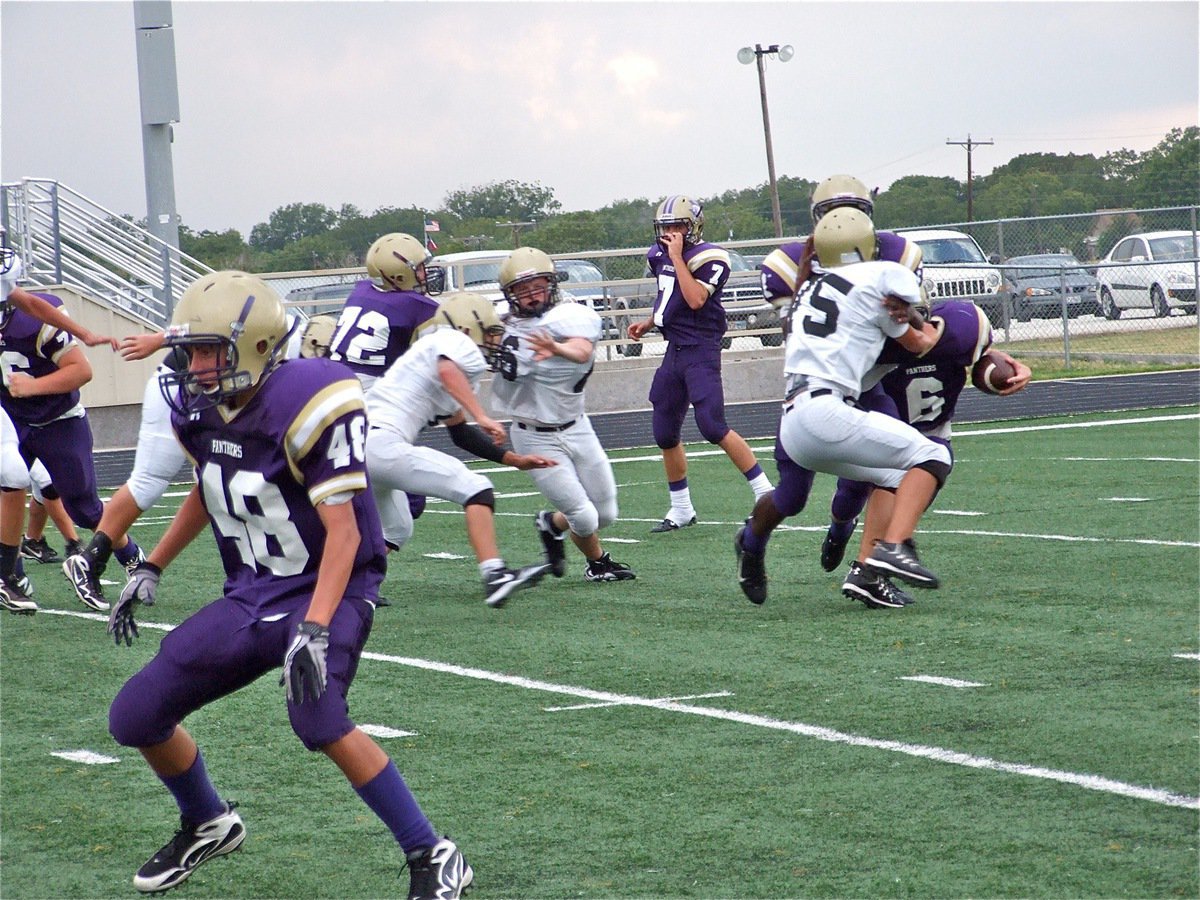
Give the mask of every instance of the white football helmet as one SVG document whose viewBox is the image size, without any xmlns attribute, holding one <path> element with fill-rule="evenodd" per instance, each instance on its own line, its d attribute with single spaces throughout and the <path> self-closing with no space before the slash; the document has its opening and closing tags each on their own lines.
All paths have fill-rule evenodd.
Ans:
<svg viewBox="0 0 1200 900">
<path fill-rule="evenodd" d="M 859 210 L 869 216 L 873 216 L 873 202 L 876 192 L 869 190 L 863 182 L 854 176 L 846 175 L 834 175 L 826 179 L 815 188 L 812 197 L 810 211 L 814 227 L 825 214 L 836 208 L 849 207 Z"/>
<path fill-rule="evenodd" d="M 168 348 L 181 347 L 191 356 L 198 345 L 216 346 L 223 350 L 214 369 L 193 371 L 189 368 L 160 376 L 160 386 L 167 401 L 176 411 L 184 414 L 225 402 L 254 387 L 282 360 L 290 333 L 283 305 L 278 295 L 262 279 L 244 272 L 227 270 L 207 274 L 188 287 L 176 306 L 171 324 L 166 331 L 165 344 Z"/>
<path fill-rule="evenodd" d="M 703 208 L 700 204 L 683 195 L 673 195 L 663 200 L 656 209 L 654 220 L 655 239 L 661 242 L 666 225 L 686 224 L 688 229 L 684 236 L 684 246 L 690 246 L 701 242 L 704 222 Z"/>
<path fill-rule="evenodd" d="M 823 216 L 814 230 L 813 237 L 815 254 L 822 268 L 829 269 L 844 265 L 873 260 L 879 255 L 874 227 L 869 216 L 857 209 L 842 207 L 835 209 Z"/>
<path fill-rule="evenodd" d="M 372 244 L 366 255 L 366 266 L 368 274 L 377 288 L 387 291 L 413 291 L 426 294 L 441 292 L 440 278 L 430 276 L 442 275 L 443 270 L 435 267 L 425 268 L 432 255 L 421 241 L 411 235 L 400 233 L 391 233 L 381 237 Z"/>
<path fill-rule="evenodd" d="M 463 292 L 443 296 L 439 301 L 437 312 L 420 327 L 422 331 L 446 324 L 465 334 L 479 347 L 490 367 L 494 369 L 499 361 L 500 342 L 504 332 L 504 328 L 492 302 L 475 293 Z"/>
<path fill-rule="evenodd" d="M 338 319 L 338 314 L 321 314 L 309 319 L 302 333 L 299 354 L 300 358 L 323 358 L 329 355 L 331 342 L 335 332 Z"/>
<path fill-rule="evenodd" d="M 500 266 L 498 278 L 502 292 L 510 307 L 511 314 L 520 317 L 536 317 L 543 314 L 560 301 L 559 281 L 565 277 L 556 271 L 553 262 L 547 254 L 533 247 L 521 247 L 513 251 Z M 531 306 L 522 306 L 517 297 L 516 290 L 521 284 L 544 277 L 549 279 L 548 292 L 545 299 Z"/>
</svg>

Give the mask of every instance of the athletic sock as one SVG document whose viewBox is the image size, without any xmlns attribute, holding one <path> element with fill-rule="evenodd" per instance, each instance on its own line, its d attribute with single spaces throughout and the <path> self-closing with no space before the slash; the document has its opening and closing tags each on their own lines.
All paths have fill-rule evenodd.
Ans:
<svg viewBox="0 0 1200 900">
<path fill-rule="evenodd" d="M 832 540 L 842 543 L 847 542 L 853 533 L 857 523 L 857 519 L 852 519 L 845 522 L 840 522 L 835 520 L 831 521 L 828 530 L 828 535 Z"/>
<path fill-rule="evenodd" d="M 182 818 L 188 822 L 197 824 L 209 821 L 226 811 L 226 806 L 217 793 L 209 778 L 200 752 L 197 749 L 197 756 L 191 767 L 183 773 L 171 777 L 158 776 L 178 804 Z"/>
<path fill-rule="evenodd" d="M 390 830 L 406 855 L 414 851 L 434 846 L 439 841 L 436 833 L 392 761 L 390 759 L 383 770 L 369 782 L 355 789 L 359 796 Z"/>
<path fill-rule="evenodd" d="M 17 561 L 19 557 L 19 545 L 14 545 L 0 544 L 0 576 L 11 577 L 15 575 Z"/>
<path fill-rule="evenodd" d="M 679 525 L 686 524 L 695 513 L 690 496 L 687 479 L 686 477 L 668 483 L 671 505 L 670 511 L 671 517 Z"/>
<path fill-rule="evenodd" d="M 747 480 L 754 494 L 756 500 L 773 489 L 772 484 L 763 471 L 760 464 L 756 463 L 751 469 L 743 473 Z"/>
<path fill-rule="evenodd" d="M 493 572 L 505 568 L 504 560 L 499 558 L 491 558 L 483 561 L 479 563 L 479 569 L 481 576 L 486 577 Z"/>
<path fill-rule="evenodd" d="M 119 549 L 115 549 L 112 551 L 118 562 L 123 566 L 136 559 L 140 551 L 139 545 L 130 537 L 125 546 Z"/>
</svg>

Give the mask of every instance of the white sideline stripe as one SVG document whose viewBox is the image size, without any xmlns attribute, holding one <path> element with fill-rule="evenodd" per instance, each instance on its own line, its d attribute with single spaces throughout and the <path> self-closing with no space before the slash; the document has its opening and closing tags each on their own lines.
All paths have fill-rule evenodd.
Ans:
<svg viewBox="0 0 1200 900">
<path fill-rule="evenodd" d="M 447 552 L 423 553 L 424 558 L 450 560 L 462 560 L 467 558 L 466 556 Z"/>
<path fill-rule="evenodd" d="M 1064 542 L 1128 544 L 1154 546 L 1200 548 L 1200 542 L 1146 539 L 1003 532 L 965 529 L 943 529 L 921 528 L 917 535 L 930 534 L 1031 539 Z M 777 532 L 792 531 L 827 532 L 827 523 L 813 526 L 791 525 L 781 525 L 776 528 Z M 699 520 L 695 526 L 713 526 L 725 528 L 736 528 L 743 525 L 745 521 L 709 521 Z M 659 523 L 662 519 L 650 518 L 621 517 L 617 523 Z M 462 515 L 462 509 L 450 510 L 426 510 L 426 514 Z M 528 513 L 496 511 L 495 516 L 527 517 Z M 602 541 L 615 541 L 616 539 L 604 536 Z"/>
<path fill-rule="evenodd" d="M 77 750 L 73 751 L 57 751 L 51 752 L 52 756 L 72 762 L 81 763 L 85 765 L 98 765 L 119 763 L 120 759 L 107 756 L 87 750 Z"/>
<path fill-rule="evenodd" d="M 386 726 L 374 724 L 363 724 L 358 726 L 358 729 L 371 736 L 385 739 L 415 736 L 418 733 L 396 729 Z"/>
<path fill-rule="evenodd" d="M 903 680 L 959 688 L 985 687 L 987 684 L 936 676 L 917 675 L 919 676 L 901 676 L 898 680 Z"/>
<path fill-rule="evenodd" d="M 1194 464 L 1200 462 L 1200 458 L 1143 457 L 1050 457 L 1050 461 L 1058 461 L 1081 462 L 1085 461 L 1106 462 L 1162 462 Z"/>
<path fill-rule="evenodd" d="M 946 509 L 942 510 L 936 509 L 930 509 L 927 514 L 936 515 L 940 515 L 966 517 L 976 517 L 988 515 L 988 513 L 980 511 L 952 510 Z"/>
<path fill-rule="evenodd" d="M 1179 653 L 1172 656 L 1176 658 L 1188 660 L 1200 660 L 1200 653 Z"/>
<path fill-rule="evenodd" d="M 637 539 L 612 537 L 606 535 L 603 539 L 603 543 L 638 544 L 642 542 L 641 540 Z"/>
<path fill-rule="evenodd" d="M 604 708 L 628 705 L 623 703 L 609 702 L 597 702 L 577 705 L 550 707 L 543 707 L 543 711 L 548 712 L 569 711 Z M 659 698 L 651 702 L 657 704 L 687 700 L 735 696 L 732 692 L 720 691 L 720 692 L 674 697 Z"/>
<path fill-rule="evenodd" d="M 1138 497 L 1112 497 L 1108 498 L 1101 498 L 1113 502 L 1149 502 L 1152 498 Z"/>
<path fill-rule="evenodd" d="M 597 702 L 642 706 L 798 734 L 829 742 L 888 751 L 950 764 L 1054 781 L 1096 791 L 1143 800 L 1173 807 L 1200 809 L 1200 798 L 1126 783 L 1103 777 L 1000 761 L 941 748 L 864 737 L 804 723 L 795 723 L 756 715 L 563 685 L 428 660 L 363 652 L 362 658 L 534 690 L 579 697 Z M 96 614 L 62 610 L 42 609 L 41 615 L 60 615 L 107 623 L 107 617 Z M 140 628 L 169 632 L 176 626 L 160 623 L 139 623 Z"/>
<path fill-rule="evenodd" d="M 1004 428 L 993 428 L 961 431 L 956 429 L 953 433 L 953 437 L 1018 433 L 1052 430 L 1103 427 L 1114 425 L 1141 424 L 1155 422 L 1178 421 L 1200 419 L 1200 413 L 1196 414 L 1184 414 L 1165 416 L 1149 416 L 1133 418 L 1105 420 L 1089 422 L 1063 423 L 1029 426 L 1019 426 Z"/>
</svg>

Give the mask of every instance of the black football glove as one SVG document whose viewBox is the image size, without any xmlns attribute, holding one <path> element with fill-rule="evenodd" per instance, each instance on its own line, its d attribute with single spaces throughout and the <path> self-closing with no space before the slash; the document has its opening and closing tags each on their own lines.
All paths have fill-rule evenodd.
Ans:
<svg viewBox="0 0 1200 900">
<path fill-rule="evenodd" d="M 152 606 L 155 602 L 155 594 L 162 571 L 156 564 L 142 561 L 134 570 L 123 590 L 118 601 L 111 608 L 107 629 L 118 647 L 123 639 L 127 646 L 131 646 L 133 638 L 140 636 L 134 619 L 134 611 L 138 605 Z"/>
<path fill-rule="evenodd" d="M 303 703 L 308 696 L 315 702 L 320 698 L 326 689 L 327 675 L 326 658 L 329 640 L 329 628 L 314 622 L 306 621 L 297 626 L 297 632 L 286 654 L 279 684 L 285 686 L 288 702 Z"/>
</svg>

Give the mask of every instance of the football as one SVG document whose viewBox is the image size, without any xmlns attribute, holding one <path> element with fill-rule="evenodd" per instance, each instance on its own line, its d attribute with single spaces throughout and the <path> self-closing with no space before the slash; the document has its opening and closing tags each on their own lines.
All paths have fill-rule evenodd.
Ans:
<svg viewBox="0 0 1200 900">
<path fill-rule="evenodd" d="M 1004 358 L 992 350 L 987 350 L 973 366 L 971 376 L 973 385 L 981 391 L 992 394 L 997 394 L 1007 386 L 1008 379 L 1016 374 L 1015 368 Z"/>
</svg>

